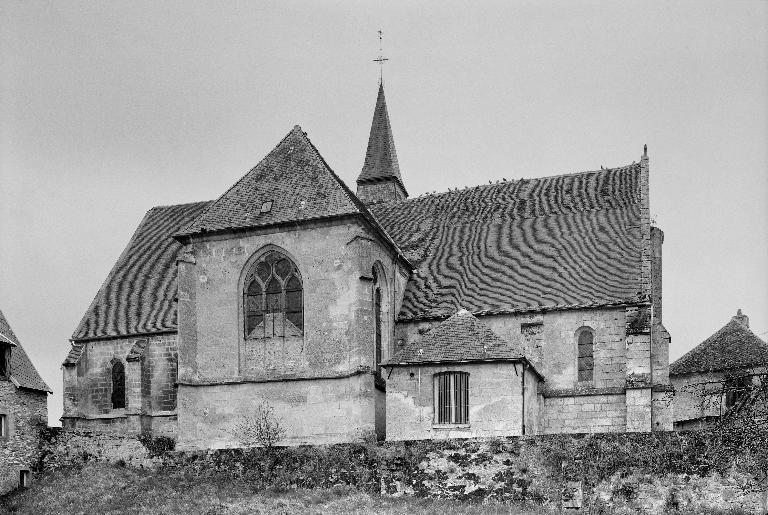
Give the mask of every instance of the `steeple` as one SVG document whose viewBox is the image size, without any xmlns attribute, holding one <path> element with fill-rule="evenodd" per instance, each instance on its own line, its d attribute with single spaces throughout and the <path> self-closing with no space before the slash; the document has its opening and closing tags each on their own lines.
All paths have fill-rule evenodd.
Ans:
<svg viewBox="0 0 768 515">
<path fill-rule="evenodd" d="M 387 109 L 383 86 L 383 82 L 380 81 L 377 100 L 372 122 L 364 164 L 361 172 L 357 180 L 357 195 L 366 205 L 405 199 L 408 195 L 401 178 L 391 125 Z"/>
</svg>

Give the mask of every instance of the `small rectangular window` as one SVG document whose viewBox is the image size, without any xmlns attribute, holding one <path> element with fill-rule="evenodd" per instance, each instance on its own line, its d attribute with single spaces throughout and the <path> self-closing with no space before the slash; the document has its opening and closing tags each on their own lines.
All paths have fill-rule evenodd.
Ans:
<svg viewBox="0 0 768 515">
<path fill-rule="evenodd" d="M 469 393 L 468 382 L 469 374 L 462 372 L 447 372 L 434 375 L 434 400 L 435 404 L 434 408 L 435 414 L 434 420 L 436 424 L 469 424 Z"/>
<path fill-rule="evenodd" d="M 28 488 L 29 486 L 30 475 L 30 471 L 28 470 L 20 470 L 19 477 L 19 486 L 22 488 Z"/>
<path fill-rule="evenodd" d="M 8 416 L 5 414 L 0 414 L 0 438 L 4 438 L 8 436 L 9 432 L 8 423 Z"/>
</svg>

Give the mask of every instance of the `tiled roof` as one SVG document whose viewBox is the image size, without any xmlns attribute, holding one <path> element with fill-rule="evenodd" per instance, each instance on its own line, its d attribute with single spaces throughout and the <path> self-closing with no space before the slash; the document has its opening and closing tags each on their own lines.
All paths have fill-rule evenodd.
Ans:
<svg viewBox="0 0 768 515">
<path fill-rule="evenodd" d="M 19 387 L 48 392 L 52 393 L 52 391 L 43 380 L 27 355 L 18 339 L 13 332 L 7 320 L 0 310 L 0 334 L 4 335 L 16 345 L 11 351 L 10 370 L 10 376 L 12 381 Z"/>
<path fill-rule="evenodd" d="M 179 232 L 179 236 L 198 234 L 206 232 L 258 227 L 284 223 L 362 213 L 366 210 L 363 205 L 330 168 L 299 126 L 295 126 L 267 156 L 218 199 L 185 229 Z"/>
<path fill-rule="evenodd" d="M 182 245 L 171 236 L 191 223 L 210 203 L 194 203 L 153 208 L 149 210 L 103 284 L 71 338 L 77 340 L 173 331 L 177 328 L 175 299 L 177 292 L 176 257 Z"/>
<path fill-rule="evenodd" d="M 407 343 L 405 348 L 399 351 L 386 363 L 387 365 L 438 362 L 456 362 L 486 360 L 499 360 L 524 359 L 523 349 L 517 345 L 504 341 L 488 327 L 466 310 L 461 310 L 431 330 L 418 340 Z"/>
<path fill-rule="evenodd" d="M 670 375 L 679 375 L 698 372 L 720 371 L 724 370 L 757 366 L 768 366 L 768 344 L 755 335 L 749 328 L 735 320 L 731 320 L 725 326 L 670 365 Z"/>
<path fill-rule="evenodd" d="M 402 179 L 400 174 L 399 165 L 395 148 L 393 135 L 385 99 L 383 84 L 380 84 L 364 163 L 362 170 L 357 180 L 357 183 L 375 181 L 390 178 L 394 178 L 403 186 Z"/>
<path fill-rule="evenodd" d="M 625 167 L 551 177 L 499 183 L 372 206 L 374 215 L 417 269 L 408 284 L 399 320 L 446 317 L 463 307 L 476 314 L 525 310 L 599 306 L 638 301 L 641 296 L 641 217 L 640 164 L 632 164 Z"/>
</svg>

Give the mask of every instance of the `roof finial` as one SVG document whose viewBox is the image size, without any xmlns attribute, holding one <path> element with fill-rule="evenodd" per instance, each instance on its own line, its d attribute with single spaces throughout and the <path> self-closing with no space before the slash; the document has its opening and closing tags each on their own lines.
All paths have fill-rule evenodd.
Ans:
<svg viewBox="0 0 768 515">
<path fill-rule="evenodd" d="M 373 60 L 373 62 L 377 62 L 380 67 L 380 85 L 383 84 L 383 66 L 385 61 L 388 61 L 388 58 L 383 57 L 382 42 L 382 38 L 383 34 L 381 30 L 378 30 L 379 42 L 379 54 L 378 58 Z"/>
<path fill-rule="evenodd" d="M 647 144 L 644 144 L 644 152 L 643 157 L 647 157 L 648 156 L 647 151 Z"/>
</svg>

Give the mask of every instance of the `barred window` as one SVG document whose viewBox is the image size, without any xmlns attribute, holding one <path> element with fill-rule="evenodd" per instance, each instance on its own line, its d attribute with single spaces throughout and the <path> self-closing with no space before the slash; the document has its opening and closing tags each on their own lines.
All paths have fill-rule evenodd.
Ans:
<svg viewBox="0 0 768 515">
<path fill-rule="evenodd" d="M 125 388 L 125 369 L 123 363 L 117 360 L 113 365 L 111 370 L 112 386 L 112 396 L 111 394 L 112 409 L 121 409 L 126 407 Z"/>
<path fill-rule="evenodd" d="M 593 350 L 594 334 L 592 330 L 587 329 L 580 332 L 578 339 L 578 381 L 592 381 L 594 377 L 594 359 Z"/>
<path fill-rule="evenodd" d="M 295 264 L 289 258 L 277 251 L 269 251 L 262 256 L 251 268 L 245 280 L 244 303 L 245 338 L 264 338 L 282 336 L 299 336 L 303 334 L 303 291 L 301 277 Z"/>
<path fill-rule="evenodd" d="M 469 389 L 468 385 L 469 373 L 459 372 L 446 372 L 434 374 L 435 424 L 469 424 Z"/>
<path fill-rule="evenodd" d="M 728 378 L 725 383 L 726 401 L 726 407 L 729 408 L 735 405 L 744 397 L 749 393 L 751 382 L 750 376 L 746 375 L 742 376 Z"/>
</svg>

